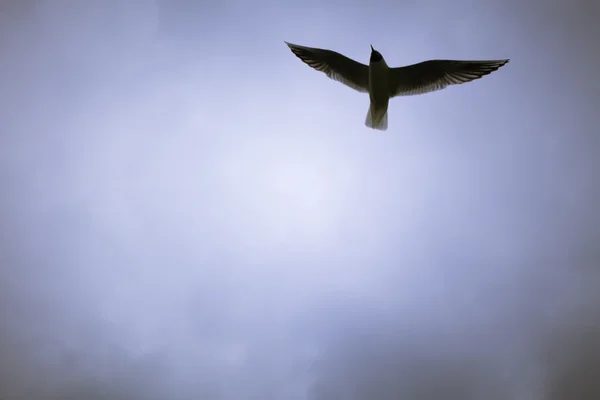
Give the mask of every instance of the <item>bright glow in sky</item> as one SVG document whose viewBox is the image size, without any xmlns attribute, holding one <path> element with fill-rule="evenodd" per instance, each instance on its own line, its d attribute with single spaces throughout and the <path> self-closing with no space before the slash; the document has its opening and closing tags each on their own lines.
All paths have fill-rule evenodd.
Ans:
<svg viewBox="0 0 600 400">
<path fill-rule="evenodd" d="M 317 4 L 168 1 L 0 1 L 0 322 L 0 399 L 7 399 L 309 399 L 598 399 L 600 388 L 589 372 L 600 370 L 598 241 L 600 236 L 599 136 L 598 1 L 547 2 L 544 7 L 517 1 L 462 3 L 441 1 Z M 483 79 L 426 95 L 391 100 L 388 132 L 371 131 L 363 126 L 369 99 L 309 68 L 291 53 L 283 41 L 335 50 L 367 64 L 372 43 L 392 67 L 432 59 L 511 59 L 511 63 Z"/>
</svg>

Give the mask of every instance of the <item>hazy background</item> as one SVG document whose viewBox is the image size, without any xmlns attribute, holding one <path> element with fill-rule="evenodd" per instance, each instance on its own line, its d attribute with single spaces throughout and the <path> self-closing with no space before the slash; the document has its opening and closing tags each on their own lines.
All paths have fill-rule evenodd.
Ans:
<svg viewBox="0 0 600 400">
<path fill-rule="evenodd" d="M 600 399 L 600 212 L 600 47 L 600 4 L 596 1 L 414 1 L 378 3 L 330 2 L 78 1 L 0 1 L 0 399 L 258 399 L 263 400 L 462 399 Z M 372 131 L 363 126 L 369 98 L 329 79 L 300 62 L 282 41 L 333 49 L 367 64 L 372 43 L 391 65 L 405 65 L 433 58 L 476 59 L 511 58 L 509 65 L 480 80 L 423 96 L 393 99 L 390 106 L 388 132 Z"/>
</svg>

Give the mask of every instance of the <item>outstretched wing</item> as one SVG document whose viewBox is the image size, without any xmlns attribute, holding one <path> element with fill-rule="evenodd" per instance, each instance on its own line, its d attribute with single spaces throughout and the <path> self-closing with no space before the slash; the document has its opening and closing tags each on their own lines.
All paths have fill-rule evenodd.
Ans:
<svg viewBox="0 0 600 400">
<path fill-rule="evenodd" d="M 355 61 L 339 53 L 329 50 L 300 46 L 285 42 L 294 54 L 305 63 L 316 70 L 324 73 L 330 78 L 340 82 L 360 92 L 368 92 L 369 82 L 369 71 L 368 66 Z"/>
<path fill-rule="evenodd" d="M 443 89 L 450 85 L 466 83 L 487 75 L 505 65 L 509 60 L 506 59 L 502 60 L 469 61 L 449 60 L 432 60 L 397 68 L 391 68 L 390 73 L 390 97 L 422 94 L 438 90 Z"/>
</svg>

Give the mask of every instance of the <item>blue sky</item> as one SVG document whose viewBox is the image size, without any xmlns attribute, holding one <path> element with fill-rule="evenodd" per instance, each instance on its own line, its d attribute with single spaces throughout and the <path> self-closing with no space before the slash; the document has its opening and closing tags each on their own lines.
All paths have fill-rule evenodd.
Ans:
<svg viewBox="0 0 600 400">
<path fill-rule="evenodd" d="M 598 172 L 600 81 L 595 77 L 600 61 L 597 48 L 599 6 L 593 2 L 547 3 L 439 1 L 360 3 L 223 2 L 210 5 L 197 1 L 0 1 L 0 234 L 0 398 L 5 399 L 335 399 L 458 398 L 546 399 L 599 398 L 600 388 L 586 373 L 600 368 L 597 307 L 599 218 L 595 208 L 600 196 Z M 483 79 L 426 95 L 392 99 L 386 133 L 364 127 L 368 98 L 308 68 L 290 52 L 284 42 L 332 49 L 367 64 L 372 43 L 393 67 L 433 59 L 512 59 L 509 64 Z"/>
</svg>

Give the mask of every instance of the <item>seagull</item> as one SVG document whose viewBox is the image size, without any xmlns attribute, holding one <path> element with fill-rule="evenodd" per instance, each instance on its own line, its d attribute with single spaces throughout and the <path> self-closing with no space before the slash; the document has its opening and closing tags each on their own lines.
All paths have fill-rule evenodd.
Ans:
<svg viewBox="0 0 600 400">
<path fill-rule="evenodd" d="M 389 100 L 394 97 L 401 96 L 418 95 L 443 89 L 450 85 L 460 84 L 478 79 L 495 71 L 509 62 L 509 59 L 493 60 L 473 60 L 469 61 L 436 59 L 396 68 L 389 68 L 381 53 L 371 47 L 370 61 L 368 66 L 353 60 L 335 51 L 317 48 L 308 47 L 285 42 L 294 54 L 305 63 L 316 70 L 325 73 L 329 78 L 338 81 L 355 90 L 369 94 L 370 103 L 365 122 L 367 127 L 383 131 L 387 130 L 388 124 L 387 112 Z"/>
</svg>

